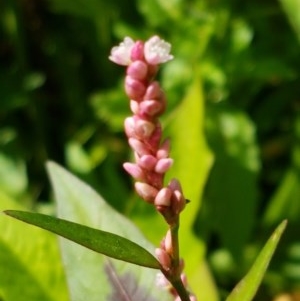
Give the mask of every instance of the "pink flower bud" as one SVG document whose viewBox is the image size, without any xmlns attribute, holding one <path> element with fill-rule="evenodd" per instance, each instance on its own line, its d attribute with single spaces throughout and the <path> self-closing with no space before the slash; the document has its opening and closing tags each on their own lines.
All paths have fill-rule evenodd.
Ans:
<svg viewBox="0 0 300 301">
<path fill-rule="evenodd" d="M 142 155 L 137 161 L 138 165 L 145 169 L 150 171 L 153 170 L 156 164 L 157 160 L 154 156 L 150 155 Z"/>
<path fill-rule="evenodd" d="M 124 169 L 134 178 L 139 180 L 143 180 L 145 179 L 145 175 L 143 171 L 137 164 L 127 162 L 123 164 Z"/>
<path fill-rule="evenodd" d="M 139 140 L 134 138 L 130 138 L 129 137 L 128 142 L 131 147 L 138 155 L 138 156 L 147 155 L 145 154 L 150 154 L 150 152 L 147 147 L 146 147 L 144 143 L 143 143 Z"/>
<path fill-rule="evenodd" d="M 183 196 L 182 193 L 177 190 L 173 192 L 171 199 L 171 203 L 172 211 L 177 215 L 184 209 L 186 204 L 186 200 Z"/>
<path fill-rule="evenodd" d="M 159 83 L 157 81 L 153 81 L 155 82 L 150 83 L 147 88 L 146 91 L 144 98 L 144 100 L 155 99 L 160 99 L 162 92 Z"/>
<path fill-rule="evenodd" d="M 134 100 L 130 100 L 130 108 L 133 114 L 137 115 L 139 112 L 139 104 L 138 102 Z"/>
<path fill-rule="evenodd" d="M 155 116 L 162 113 L 163 111 L 163 104 L 156 100 L 145 100 L 140 103 L 140 112 L 142 115 Z"/>
<path fill-rule="evenodd" d="M 166 235 L 165 238 L 164 246 L 167 253 L 171 254 L 173 253 L 173 249 L 172 240 L 171 232 L 172 231 L 168 230 Z"/>
<path fill-rule="evenodd" d="M 172 191 L 176 191 L 177 190 L 182 193 L 182 188 L 180 183 L 176 178 L 172 178 L 168 185 L 168 186 Z"/>
<path fill-rule="evenodd" d="M 155 124 L 154 124 L 151 122 L 147 121 L 143 119 L 138 118 L 136 121 L 135 126 L 135 131 L 138 137 L 142 139 L 146 139 L 150 137 L 155 129 Z"/>
<path fill-rule="evenodd" d="M 133 117 L 129 117 L 125 118 L 124 122 L 124 126 L 125 132 L 128 138 L 129 137 L 135 137 L 135 121 Z"/>
<path fill-rule="evenodd" d="M 171 167 L 173 163 L 173 159 L 169 158 L 165 158 L 158 160 L 158 161 L 156 165 L 154 171 L 155 169 L 155 172 L 162 174 L 166 173 L 167 169 L 168 171 L 170 167 Z"/>
<path fill-rule="evenodd" d="M 136 182 L 135 185 L 136 192 L 138 193 L 141 198 L 150 203 L 154 203 L 153 202 L 158 192 L 158 190 L 152 186 L 146 183 L 138 182 Z"/>
<path fill-rule="evenodd" d="M 144 43 L 141 41 L 136 41 L 133 46 L 131 50 L 131 59 L 132 61 L 139 60 L 143 60 L 144 58 Z"/>
<path fill-rule="evenodd" d="M 156 127 L 152 135 L 148 140 L 148 142 L 152 149 L 155 150 L 158 148 L 162 135 L 162 130 L 161 126 L 159 122 L 157 122 L 156 125 Z"/>
<path fill-rule="evenodd" d="M 128 96 L 130 99 L 139 100 L 144 94 L 146 90 L 146 88 L 144 84 L 140 81 L 133 78 L 129 76 L 126 76 L 125 79 L 125 91 Z"/>
<path fill-rule="evenodd" d="M 162 206 L 169 207 L 171 202 L 172 191 L 169 188 L 165 187 L 160 190 L 159 191 L 156 196 L 154 202 L 155 206 Z"/>
<path fill-rule="evenodd" d="M 141 80 L 145 80 L 148 70 L 147 64 L 142 61 L 138 60 L 133 62 L 128 66 L 127 71 L 127 75 L 134 79 Z"/>
<path fill-rule="evenodd" d="M 156 157 L 159 159 L 165 158 L 169 157 L 170 149 L 170 139 L 165 139 L 159 148 L 156 154 Z"/>
<path fill-rule="evenodd" d="M 187 286 L 187 278 L 185 274 L 183 272 L 180 277 L 182 282 L 183 282 L 184 286 Z"/>
<path fill-rule="evenodd" d="M 156 256 L 158 260 L 162 266 L 165 270 L 169 270 L 171 266 L 171 261 L 170 257 L 166 251 L 160 248 L 156 248 L 155 251 Z"/>
</svg>

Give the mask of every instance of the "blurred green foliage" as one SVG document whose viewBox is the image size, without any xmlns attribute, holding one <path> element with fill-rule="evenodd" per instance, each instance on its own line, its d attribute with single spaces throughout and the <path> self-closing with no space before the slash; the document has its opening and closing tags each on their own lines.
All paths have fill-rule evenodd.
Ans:
<svg viewBox="0 0 300 301">
<path fill-rule="evenodd" d="M 117 210 L 132 216 L 137 222 L 147 209 L 136 203 L 131 181 L 122 169 L 122 163 L 131 156 L 122 128 L 124 117 L 130 114 L 128 103 L 122 89 L 123 70 L 107 60 L 110 49 L 127 35 L 137 39 L 146 39 L 155 33 L 171 43 L 175 59 L 163 67 L 160 78 L 169 100 L 169 108 L 163 123 L 168 126 L 173 113 L 186 94 L 187 90 L 200 74 L 205 104 L 205 128 L 207 141 L 214 158 L 202 198 L 202 206 L 197 215 L 194 226 L 195 232 L 205 245 L 207 257 L 222 296 L 226 294 L 248 268 L 272 228 L 285 217 L 289 219 L 287 232 L 256 300 L 272 300 L 273 296 L 283 291 L 292 292 L 300 288 L 300 148 L 300 46 L 300 0 L 261 1 L 157 0 L 38 0 L 5 0 L 0 2 L 0 188 L 5 194 L 18 200 L 22 205 L 41 210 L 51 210 L 51 196 L 44 166 L 45 162 L 50 159 L 62 164 L 96 188 Z M 205 171 L 192 171 L 190 188 L 203 185 Z M 174 155 L 190 156 L 190 150 L 175 143 Z M 180 130 L 186 132 L 186 140 L 190 139 L 190 123 L 180 119 Z M 191 160 L 201 160 L 202 151 L 194 150 Z M 154 235 L 153 240 L 158 244 L 159 236 Z"/>
</svg>

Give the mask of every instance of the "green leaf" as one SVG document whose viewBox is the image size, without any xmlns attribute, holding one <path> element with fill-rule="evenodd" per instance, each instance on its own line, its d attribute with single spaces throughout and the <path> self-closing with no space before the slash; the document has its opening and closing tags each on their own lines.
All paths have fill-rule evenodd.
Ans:
<svg viewBox="0 0 300 301">
<path fill-rule="evenodd" d="M 22 300 L 39 301 L 64 301 L 68 300 L 67 291 L 67 287 L 60 256 L 57 241 L 55 237 L 42 229 L 32 227 L 29 225 L 19 223 L 1 214 L 0 219 L 0 300 L 11 301 L 19 300 L 22 295 Z M 22 206 L 6 195 L 0 192 L 0 211 L 9 208 L 20 210 L 25 210 Z"/>
<path fill-rule="evenodd" d="M 63 259 L 66 270 L 67 279 L 70 291 L 71 301 L 84 301 L 88 295 L 90 301 L 109 300 L 119 300 L 113 298 L 116 294 L 116 278 L 128 300 L 139 301 L 141 294 L 145 300 L 158 301 L 168 301 L 171 297 L 167 292 L 158 288 L 154 289 L 158 270 L 141 267 L 118 260 L 110 259 L 103 255 L 91 251 L 81 246 L 62 238 L 60 240 Z M 57 211 L 58 217 L 82 224 L 86 226 L 98 229 L 122 236 L 133 241 L 151 253 L 153 253 L 154 248 L 144 237 L 141 233 L 129 220 L 109 206 L 92 188 L 75 177 L 55 163 L 50 163 L 47 165 L 54 191 L 57 207 Z M 134 292 L 142 292 L 142 293 L 137 294 Z"/>
<path fill-rule="evenodd" d="M 265 272 L 268 266 L 272 256 L 275 250 L 283 232 L 285 230 L 287 223 L 286 219 L 278 226 L 271 236 L 258 256 L 255 262 L 246 276 L 240 281 L 227 298 L 226 301 L 250 301 L 254 296 L 263 278 Z"/>
<path fill-rule="evenodd" d="M 7 210 L 3 212 L 10 216 L 25 222 L 39 227 L 52 232 L 66 238 L 92 250 L 110 257 L 150 268 L 159 269 L 160 267 L 159 263 L 153 255 L 143 248 L 129 240 L 115 234 L 87 227 L 76 223 L 42 214 L 13 210 Z"/>
</svg>

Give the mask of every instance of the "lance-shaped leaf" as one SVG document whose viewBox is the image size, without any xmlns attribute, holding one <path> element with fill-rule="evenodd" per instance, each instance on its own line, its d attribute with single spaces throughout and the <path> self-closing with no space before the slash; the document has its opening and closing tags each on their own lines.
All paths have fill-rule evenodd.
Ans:
<svg viewBox="0 0 300 301">
<path fill-rule="evenodd" d="M 159 269 L 160 265 L 156 258 L 143 248 L 137 244 L 127 239 L 115 234 L 95 229 L 89 227 L 65 220 L 42 214 L 15 210 L 8 210 L 3 212 L 10 216 L 25 222 L 39 227 L 59 235 L 99 253 L 103 254 L 110 257 L 146 267 Z"/>
<path fill-rule="evenodd" d="M 285 220 L 278 226 L 271 236 L 258 256 L 255 262 L 246 276 L 240 281 L 227 298 L 226 301 L 248 301 L 252 300 L 263 278 L 265 272 L 268 266 L 272 256 L 276 248 L 282 234 L 286 227 L 287 221 Z"/>
</svg>

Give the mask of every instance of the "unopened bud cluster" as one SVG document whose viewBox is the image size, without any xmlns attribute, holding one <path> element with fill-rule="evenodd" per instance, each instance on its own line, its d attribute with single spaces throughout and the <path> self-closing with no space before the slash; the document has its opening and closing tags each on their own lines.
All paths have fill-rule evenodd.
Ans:
<svg viewBox="0 0 300 301">
<path fill-rule="evenodd" d="M 179 214 L 184 208 L 186 203 L 179 180 L 173 179 L 165 187 L 163 182 L 165 174 L 173 164 L 173 159 L 169 158 L 170 148 L 170 143 L 169 139 L 162 140 L 162 129 L 159 118 L 166 108 L 166 97 L 158 82 L 154 80 L 159 64 L 169 61 L 174 57 L 170 53 L 170 44 L 162 40 L 157 35 L 145 42 L 139 41 L 134 41 L 127 36 L 120 45 L 113 48 L 109 59 L 117 64 L 127 66 L 125 82 L 125 91 L 130 100 L 130 107 L 133 115 L 125 119 L 124 125 L 129 144 L 134 151 L 135 163 L 125 162 L 123 168 L 136 180 L 135 188 L 140 197 L 149 203 L 153 204 L 162 215 L 171 228 L 179 226 Z M 183 268 L 183 262 L 176 258 L 170 229 L 160 245 L 156 250 L 156 255 L 166 276 L 161 275 L 160 285 L 168 288 L 176 301 L 181 300 L 175 290 L 165 277 L 181 279 L 184 286 L 187 285 L 185 276 L 182 272 Z M 190 294 L 190 301 L 196 301 L 195 297 Z"/>
<path fill-rule="evenodd" d="M 169 158 L 170 146 L 170 140 L 162 140 L 162 129 L 158 118 L 165 111 L 166 105 L 166 100 L 165 95 L 159 84 L 154 78 L 158 70 L 158 65 L 174 58 L 170 53 L 170 44 L 162 40 L 157 35 L 144 42 L 140 41 L 134 41 L 130 38 L 126 37 L 120 45 L 113 48 L 111 52 L 110 59 L 117 64 L 127 66 L 125 82 L 125 91 L 130 100 L 130 107 L 133 115 L 125 119 L 124 125 L 129 144 L 134 151 L 135 163 L 125 163 L 123 168 L 136 180 L 135 187 L 138 194 L 147 202 L 153 204 L 156 208 L 164 217 L 169 224 L 172 224 L 178 215 L 185 207 L 186 201 L 183 195 L 179 182 L 173 178 L 165 188 L 163 182 L 165 174 L 173 164 L 173 159 Z"/>
</svg>

